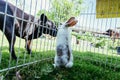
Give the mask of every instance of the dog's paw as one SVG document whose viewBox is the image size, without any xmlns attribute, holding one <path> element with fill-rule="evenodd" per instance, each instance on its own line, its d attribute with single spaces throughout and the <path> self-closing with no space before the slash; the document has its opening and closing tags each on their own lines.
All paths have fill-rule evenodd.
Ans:
<svg viewBox="0 0 120 80">
<path fill-rule="evenodd" d="M 71 68 L 73 66 L 73 62 L 70 62 L 66 64 L 65 67 L 67 68 Z"/>
</svg>

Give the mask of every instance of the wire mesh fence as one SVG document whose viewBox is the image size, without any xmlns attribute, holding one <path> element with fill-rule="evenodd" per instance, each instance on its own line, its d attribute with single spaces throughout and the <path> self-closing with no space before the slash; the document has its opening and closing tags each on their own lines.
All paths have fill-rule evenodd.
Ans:
<svg viewBox="0 0 120 80">
<path fill-rule="evenodd" d="M 1 74 L 5 72 L 6 73 L 14 69 L 18 72 L 18 70 L 25 68 L 25 66 L 28 66 L 28 70 L 31 69 L 30 65 L 38 66 L 40 66 L 36 64 L 39 62 L 43 62 L 47 60 L 53 60 L 55 54 L 56 46 L 56 42 L 57 28 L 58 26 L 61 22 L 64 16 L 61 16 L 62 13 L 63 15 L 65 10 L 63 10 L 58 4 L 57 6 L 59 9 L 57 13 L 57 8 L 53 9 L 54 13 L 53 11 L 52 18 L 53 16 L 55 20 L 49 19 L 49 13 L 51 12 L 52 0 L 28 0 L 30 1 L 24 0 L 10 0 L 12 1 L 7 0 L 3 1 L 1 0 L 0 3 L 0 30 L 1 28 L 0 37 L 0 72 Z M 94 64 L 94 63 L 98 66 L 104 66 L 105 69 L 110 68 L 110 69 L 116 71 L 120 69 L 119 65 L 120 61 L 119 56 L 119 36 L 120 36 L 118 28 L 120 23 L 119 24 L 120 20 L 119 18 L 96 18 L 96 15 L 102 14 L 99 11 L 97 14 L 96 10 L 101 10 L 101 7 L 96 7 L 97 0 L 86 0 L 88 1 L 83 1 L 80 7 L 82 7 L 77 18 L 78 20 L 78 24 L 72 28 L 71 42 L 73 51 L 74 59 L 79 58 L 79 60 L 85 61 L 89 61 Z M 110 0 L 107 0 L 108 6 L 110 3 L 111 5 Z M 34 71 L 35 70 L 37 70 L 37 67 L 34 67 Z M 116 13 L 117 16 L 120 13 Z M 35 75 L 37 75 L 37 71 L 35 73 Z M 61 0 L 61 5 L 63 5 L 62 2 Z M 102 4 L 99 6 L 103 6 Z M 104 10 L 104 6 L 102 9 Z M 40 13 L 37 15 L 35 14 Z M 112 11 L 114 11 L 113 8 Z M 71 15 L 74 16 L 76 15 Z"/>
<path fill-rule="evenodd" d="M 42 14 L 41 17 L 39 16 L 40 19 L 36 20 L 38 21 L 35 21 L 36 17 L 35 18 L 36 12 L 37 0 L 34 3 L 36 4 L 34 14 L 34 18 L 31 14 L 32 0 L 31 0 L 29 4 L 30 4 L 30 9 L 29 14 L 25 13 L 23 7 L 23 12 L 21 9 L 17 8 L 18 2 L 18 0 L 17 0 L 15 4 L 15 6 L 10 3 L 7 1 L 1 1 L 1 2 L 0 6 L 4 8 L 1 9 L 1 16 L 4 16 L 2 17 L 1 18 L 1 28 L 2 32 L 0 33 L 1 35 L 1 48 L 0 52 L 1 58 L 0 56 L 1 67 L 0 72 L 15 68 L 19 66 L 22 66 L 27 65 L 32 62 L 37 62 L 37 59 L 38 58 L 39 61 L 40 55 L 36 55 L 37 52 L 40 51 L 46 55 L 45 52 L 45 51 L 52 50 L 54 49 L 54 45 L 56 45 L 52 43 L 56 40 L 52 39 L 46 39 L 44 35 L 42 37 L 42 33 L 46 34 L 50 34 L 51 36 L 55 36 L 56 34 L 56 27 L 54 23 L 48 19 L 46 15 Z M 11 54 L 15 54 L 14 51 L 14 46 L 15 40 L 14 40 L 17 35 L 18 37 L 16 38 L 15 51 L 17 56 L 17 61 L 15 62 L 11 59 L 15 59 L 16 57 Z M 34 50 L 35 52 L 34 51 L 35 56 L 31 59 L 31 54 L 30 49 Z M 27 51 L 22 50 L 22 52 L 21 51 L 22 48 L 26 47 Z M 11 19 L 11 24 L 7 25 L 8 22 L 9 24 L 9 18 Z M 9 60 L 5 63 L 5 65 L 1 63 L 4 63 L 4 60 Z M 6 53 L 10 50 L 11 55 Z M 33 42 L 32 41 L 33 39 L 37 39 L 35 38 L 39 38 Z M 20 58 L 21 53 L 24 53 L 21 55 L 24 57 Z M 25 6 L 25 2 L 25 0 L 24 0 L 23 4 L 24 4 L 23 6 Z M 30 54 L 30 55 L 27 55 L 28 51 Z M 30 58 L 28 59 L 26 59 L 26 56 Z M 9 45 L 7 41 L 7 40 L 9 41 Z M 9 50 L 6 52 L 7 48 Z M 46 18 L 46 22 L 44 22 L 45 20 Z M 14 21 L 13 23 L 12 21 L 13 19 Z M 31 44 L 35 43 L 34 44 L 34 45 Z M 11 11 L 13 12 L 8 12 Z M 3 35 L 6 34 L 5 36 Z M 7 39 L 5 38 L 7 37 Z M 4 56 L 5 53 L 5 57 Z M 6 57 L 6 59 L 4 58 Z M 36 58 L 34 57 L 38 57 Z M 13 63 L 12 65 L 12 61 Z M 13 26 L 10 26 L 11 25 Z M 39 39 L 41 40 L 38 40 Z"/>
</svg>

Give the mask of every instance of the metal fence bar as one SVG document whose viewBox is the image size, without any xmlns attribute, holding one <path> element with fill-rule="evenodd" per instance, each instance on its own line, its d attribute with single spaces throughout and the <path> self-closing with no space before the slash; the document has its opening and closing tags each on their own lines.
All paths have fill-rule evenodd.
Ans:
<svg viewBox="0 0 120 80">
<path fill-rule="evenodd" d="M 39 60 L 38 60 L 31 62 L 20 65 L 15 66 L 8 68 L 7 68 L 0 70 L 0 72 L 4 72 L 10 70 L 17 68 L 26 66 L 30 65 L 34 63 L 37 63 L 42 61 L 54 59 L 51 57 L 47 58 Z"/>
<path fill-rule="evenodd" d="M 22 28 L 24 28 L 22 27 L 23 26 L 23 21 L 27 22 L 28 23 L 34 24 L 34 25 L 37 24 L 36 22 L 32 22 L 28 20 L 24 20 L 23 16 L 24 17 L 24 6 L 23 6 L 23 13 L 22 13 L 22 18 L 20 18 L 16 16 L 16 11 L 17 11 L 17 1 L 16 1 L 16 8 L 14 13 L 14 15 L 10 15 L 6 13 L 0 12 L 0 14 L 2 14 L 5 15 L 5 17 L 8 16 L 15 19 L 22 20 L 22 23 L 21 23 L 21 29 L 20 29 L 21 31 L 20 32 L 22 32 Z M 15 66 L 14 66 L 14 69 L 16 67 L 17 68 L 18 65 L 19 65 L 19 61 L 20 61 L 20 55 L 19 54 L 21 51 L 20 50 L 21 39 L 19 39 L 19 49 L 18 49 L 18 58 Z M 13 22 L 14 26 L 13 26 L 13 33 L 12 33 L 12 44 L 13 44 L 14 29 L 15 29 L 15 20 L 14 23 Z M 8 68 L 6 70 L 8 69 L 9 70 L 11 68 L 11 56 L 10 57 Z M 23 66 L 26 62 L 25 61 L 26 60 L 26 57 L 25 56 L 26 56 L 26 53 L 24 53 L 24 60 L 23 60 Z M 51 29 L 46 26 L 40 25 L 38 24 L 39 26 L 42 26 L 48 28 L 48 29 Z M 0 53 L 1 56 L 0 56 L 0 59 L 2 59 L 2 53 Z M 20 38 L 21 38 L 22 35 L 22 33 L 20 34 Z M 2 38 L 2 44 L 1 45 L 3 44 L 3 40 L 4 38 Z M 34 16 L 35 16 L 36 13 L 36 11 L 35 11 Z M 1 50 L 0 51 L 2 51 L 2 46 L 1 46 Z M 29 59 L 29 62 L 32 61 Z M 37 0 L 36 0 L 36 4 L 37 4 Z M 37 45 L 36 45 L 36 49 L 37 49 Z M 24 3 L 25 3 L 25 0 L 24 0 Z M 6 8 L 6 11 L 7 11 L 7 8 Z M 35 60 L 35 57 L 34 57 L 34 60 Z M 32 5 L 30 7 L 32 7 Z M 5 31 L 3 30 L 3 32 Z M 4 21 L 5 24 L 5 21 Z M 44 45 L 45 46 L 46 44 Z M 32 4 L 32 2 L 31 3 Z M 34 36 L 34 34 L 33 35 Z M 37 6 L 37 5 L 36 6 Z M 6 18 L 5 18 L 6 19 Z M 43 31 L 42 32 L 43 32 Z M 3 34 L 4 35 L 4 34 Z M 46 42 L 46 41 L 45 41 Z M 44 48 L 45 48 L 45 47 Z M 45 51 L 45 50 L 44 50 Z M 36 56 L 36 55 L 35 55 Z M 21 66 L 22 66 L 22 65 Z M 2 72 L 2 71 L 1 72 Z"/>
<path fill-rule="evenodd" d="M 16 16 L 17 17 L 7 14 L 6 14 L 2 12 L 0 12 L 0 14 L 3 14 L 10 17 L 18 19 L 23 21 L 28 22 L 31 24 L 37 24 L 38 26 L 42 26 L 46 28 L 51 29 L 43 25 L 38 24 L 37 22 L 33 22 L 20 18 Z"/>
<path fill-rule="evenodd" d="M 12 61 L 11 56 L 10 54 L 10 58 L 8 62 L 8 67 L 6 68 L 1 69 L 0 72 L 11 71 L 9 70 L 15 69 L 26 66 L 28 66 L 35 63 L 41 62 L 41 61 L 53 59 L 53 58 L 54 57 L 48 56 L 48 58 L 39 57 L 42 59 L 38 59 L 36 60 L 38 51 L 39 52 L 41 52 L 40 54 L 44 54 L 46 57 L 47 55 L 48 54 L 44 53 L 50 50 L 54 52 L 55 50 L 56 39 L 51 39 L 51 40 L 46 37 L 45 39 L 41 38 L 37 39 L 35 43 L 34 56 L 33 58 L 31 54 L 30 55 L 27 60 L 26 56 L 27 52 L 26 50 L 24 53 L 23 58 L 23 62 L 21 63 L 18 62 L 21 60 L 20 56 L 21 50 L 20 52 L 22 41 L 21 39 L 22 35 L 23 25 L 23 21 L 27 22 L 29 25 L 30 27 L 30 24 L 33 24 L 34 29 L 36 27 L 35 25 L 41 26 L 47 28 L 49 32 L 46 31 L 45 33 L 49 33 L 50 35 L 50 31 L 51 29 L 47 27 L 49 26 L 40 25 L 40 21 L 38 24 L 35 20 L 36 18 L 37 4 L 38 6 L 37 1 L 39 0 L 35 0 L 35 3 L 34 20 L 32 23 L 31 18 L 29 15 L 29 20 L 25 20 L 24 17 L 25 4 L 25 0 L 23 2 L 23 9 L 22 18 L 17 17 L 16 14 L 17 8 L 15 8 L 15 10 L 14 15 L 11 15 L 7 14 L 7 5 L 6 8 L 5 13 L 1 12 L 0 13 L 1 14 L 3 14 L 5 16 L 4 23 L 3 34 L 5 31 L 5 28 L 6 16 L 8 16 L 12 18 L 14 18 L 13 28 L 12 37 L 12 42 L 11 46 L 12 46 L 14 38 L 13 36 L 16 34 L 14 34 L 15 24 L 15 20 L 17 19 L 22 21 L 21 26 L 20 33 L 21 31 L 20 36 L 18 48 L 18 57 L 17 61 L 15 65 L 12 65 Z M 73 39 L 77 38 L 72 36 L 73 37 L 72 40 L 71 44 L 73 48 L 74 51 L 85 52 L 89 51 L 94 53 L 92 54 L 95 55 L 96 58 L 96 63 L 100 65 L 98 66 L 102 66 L 103 63 L 104 63 L 104 67 L 107 71 L 107 68 L 109 52 L 106 48 L 102 48 L 102 50 L 99 46 L 99 48 L 94 47 L 90 45 L 91 43 L 90 41 L 84 40 L 79 39 L 80 42 L 81 40 L 80 44 L 76 45 L 75 40 Z M 94 22 L 95 22 L 95 17 L 96 13 L 93 10 L 93 4 L 95 3 L 90 3 L 91 9 L 89 8 L 85 11 L 79 14 L 85 19 L 80 20 L 81 24 L 80 22 L 79 25 L 82 24 L 80 25 L 84 26 L 84 24 L 88 24 L 88 26 L 87 28 L 86 26 L 84 30 L 80 29 L 77 29 L 78 32 L 82 31 L 87 32 L 89 32 L 90 36 L 88 36 L 90 38 L 92 36 L 95 42 L 99 41 L 97 39 L 98 37 L 92 35 L 92 33 L 97 34 L 102 34 L 102 31 L 101 33 L 96 31 L 95 33 L 94 28 L 96 28 L 96 25 L 98 26 L 98 25 L 103 26 L 103 24 L 104 20 L 102 19 L 101 18 L 101 22 L 99 18 L 96 22 L 96 24 Z M 1 62 L 3 57 L 2 56 L 2 51 L 4 40 L 4 33 L 1 40 L 2 40 L 0 50 L 0 65 L 2 64 Z M 105 29 L 107 29 L 107 25 L 109 24 L 110 26 L 109 28 L 111 28 L 113 20 L 112 17 L 110 20 L 106 19 L 105 22 Z M 95 54 L 98 53 L 105 53 L 105 62 L 104 60 L 100 60 L 104 62 L 100 64 L 99 60 L 100 58 L 99 54 Z M 32 12 L 33 3 L 31 2 L 34 0 L 30 0 L 30 4 L 29 9 L 30 7 L 29 14 L 30 16 Z M 41 4 L 43 3 L 43 0 L 41 0 L 40 11 L 43 5 L 44 5 L 45 8 L 47 8 L 47 1 L 45 0 L 45 4 Z M 111 65 L 108 67 L 111 68 L 112 66 L 113 60 L 111 57 L 110 62 Z M 116 24 L 118 20 L 116 18 L 114 25 L 115 26 L 114 28 L 116 29 Z M 18 7 L 18 0 L 16 0 L 16 5 L 14 6 Z M 109 40 L 110 37 L 102 37 L 105 39 Z M 65 11 L 60 9 L 62 8 L 59 9 L 62 15 L 63 12 Z M 83 54 L 82 56 L 79 57 L 86 58 L 87 57 Z M 34 32 L 32 35 L 32 41 L 34 38 Z M 33 49 L 33 43 L 31 43 L 31 49 Z M 38 33 L 40 32 L 40 27 L 38 27 Z M 43 34 L 44 29 L 43 27 L 41 31 Z M 58 15 L 54 17 L 60 17 L 60 14 L 58 14 Z M 91 26 L 93 29 L 93 31 L 90 31 Z M 116 65 L 118 62 L 117 57 L 116 59 Z M 117 55 L 113 54 L 109 54 L 112 56 Z M 90 60 L 91 60 L 95 61 L 92 57 Z M 50 7 L 50 0 L 48 6 Z M 97 26 L 97 29 L 95 30 L 99 30 L 99 29 Z M 37 33 L 37 37 L 39 37 L 39 33 L 38 35 Z M 78 35 L 82 35 L 84 34 L 76 34 Z M 84 36 L 85 39 L 87 36 L 85 35 Z M 111 43 L 107 42 L 108 45 Z M 94 17 L 92 21 L 92 19 L 93 15 Z M 75 28 L 71 29 L 74 30 L 75 30 Z M 110 52 L 113 53 L 113 50 Z M 61 21 L 62 20 L 58 21 L 61 22 Z M 36 67 L 35 70 L 37 70 Z M 116 13 L 111 13 L 114 14 Z M 116 15 L 118 14 L 117 12 Z M 107 22 L 110 22 L 110 24 L 109 23 Z M 52 35 L 54 34 L 53 32 Z M 27 40 L 28 42 L 28 37 Z M 103 30 L 102 28 L 101 30 Z M 27 45 L 26 43 L 25 45 Z M 41 56 L 43 55 L 39 55 Z M 80 56 L 76 56 L 78 57 Z M 28 59 L 28 63 L 27 61 Z M 36 63 L 35 65 L 37 65 Z M 114 68 L 116 68 L 115 66 Z M 8 6 L 8 3 L 7 4 Z M 80 16 L 79 17 L 80 19 Z M 12 49 L 11 50 L 12 52 Z"/>
<path fill-rule="evenodd" d="M 2 56 L 2 52 L 1 52 L 3 44 L 4 37 L 5 27 L 6 22 L 5 24 L 6 21 L 6 18 L 7 14 L 6 16 L 7 12 L 7 7 L 8 3 L 7 0 L 6 0 L 5 13 L 4 14 L 5 16 L 3 26 L 3 32 L 1 45 L 0 52 L 0 64 L 1 62 Z"/>
</svg>

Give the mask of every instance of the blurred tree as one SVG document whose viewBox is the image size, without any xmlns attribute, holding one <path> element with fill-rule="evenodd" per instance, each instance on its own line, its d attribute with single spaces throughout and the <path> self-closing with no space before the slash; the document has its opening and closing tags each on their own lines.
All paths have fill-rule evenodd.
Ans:
<svg viewBox="0 0 120 80">
<path fill-rule="evenodd" d="M 40 15 L 41 13 L 45 13 L 49 18 L 53 20 L 57 23 L 66 21 L 66 20 L 72 16 L 78 16 L 80 13 L 82 0 L 51 0 L 51 7 L 48 11 L 42 10 L 39 11 L 37 15 Z"/>
</svg>

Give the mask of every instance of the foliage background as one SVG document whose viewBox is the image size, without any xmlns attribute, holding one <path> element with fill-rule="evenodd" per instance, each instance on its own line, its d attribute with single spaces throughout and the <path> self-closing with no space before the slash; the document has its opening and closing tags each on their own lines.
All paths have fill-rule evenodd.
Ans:
<svg viewBox="0 0 120 80">
<path fill-rule="evenodd" d="M 38 17 L 41 13 L 45 13 L 49 18 L 50 19 L 51 19 L 58 24 L 58 23 L 66 21 L 66 20 L 72 16 L 76 16 L 75 17 L 79 16 L 80 13 L 82 0 L 51 0 L 51 6 L 49 10 L 48 11 L 46 10 L 40 10 L 37 15 Z"/>
</svg>

